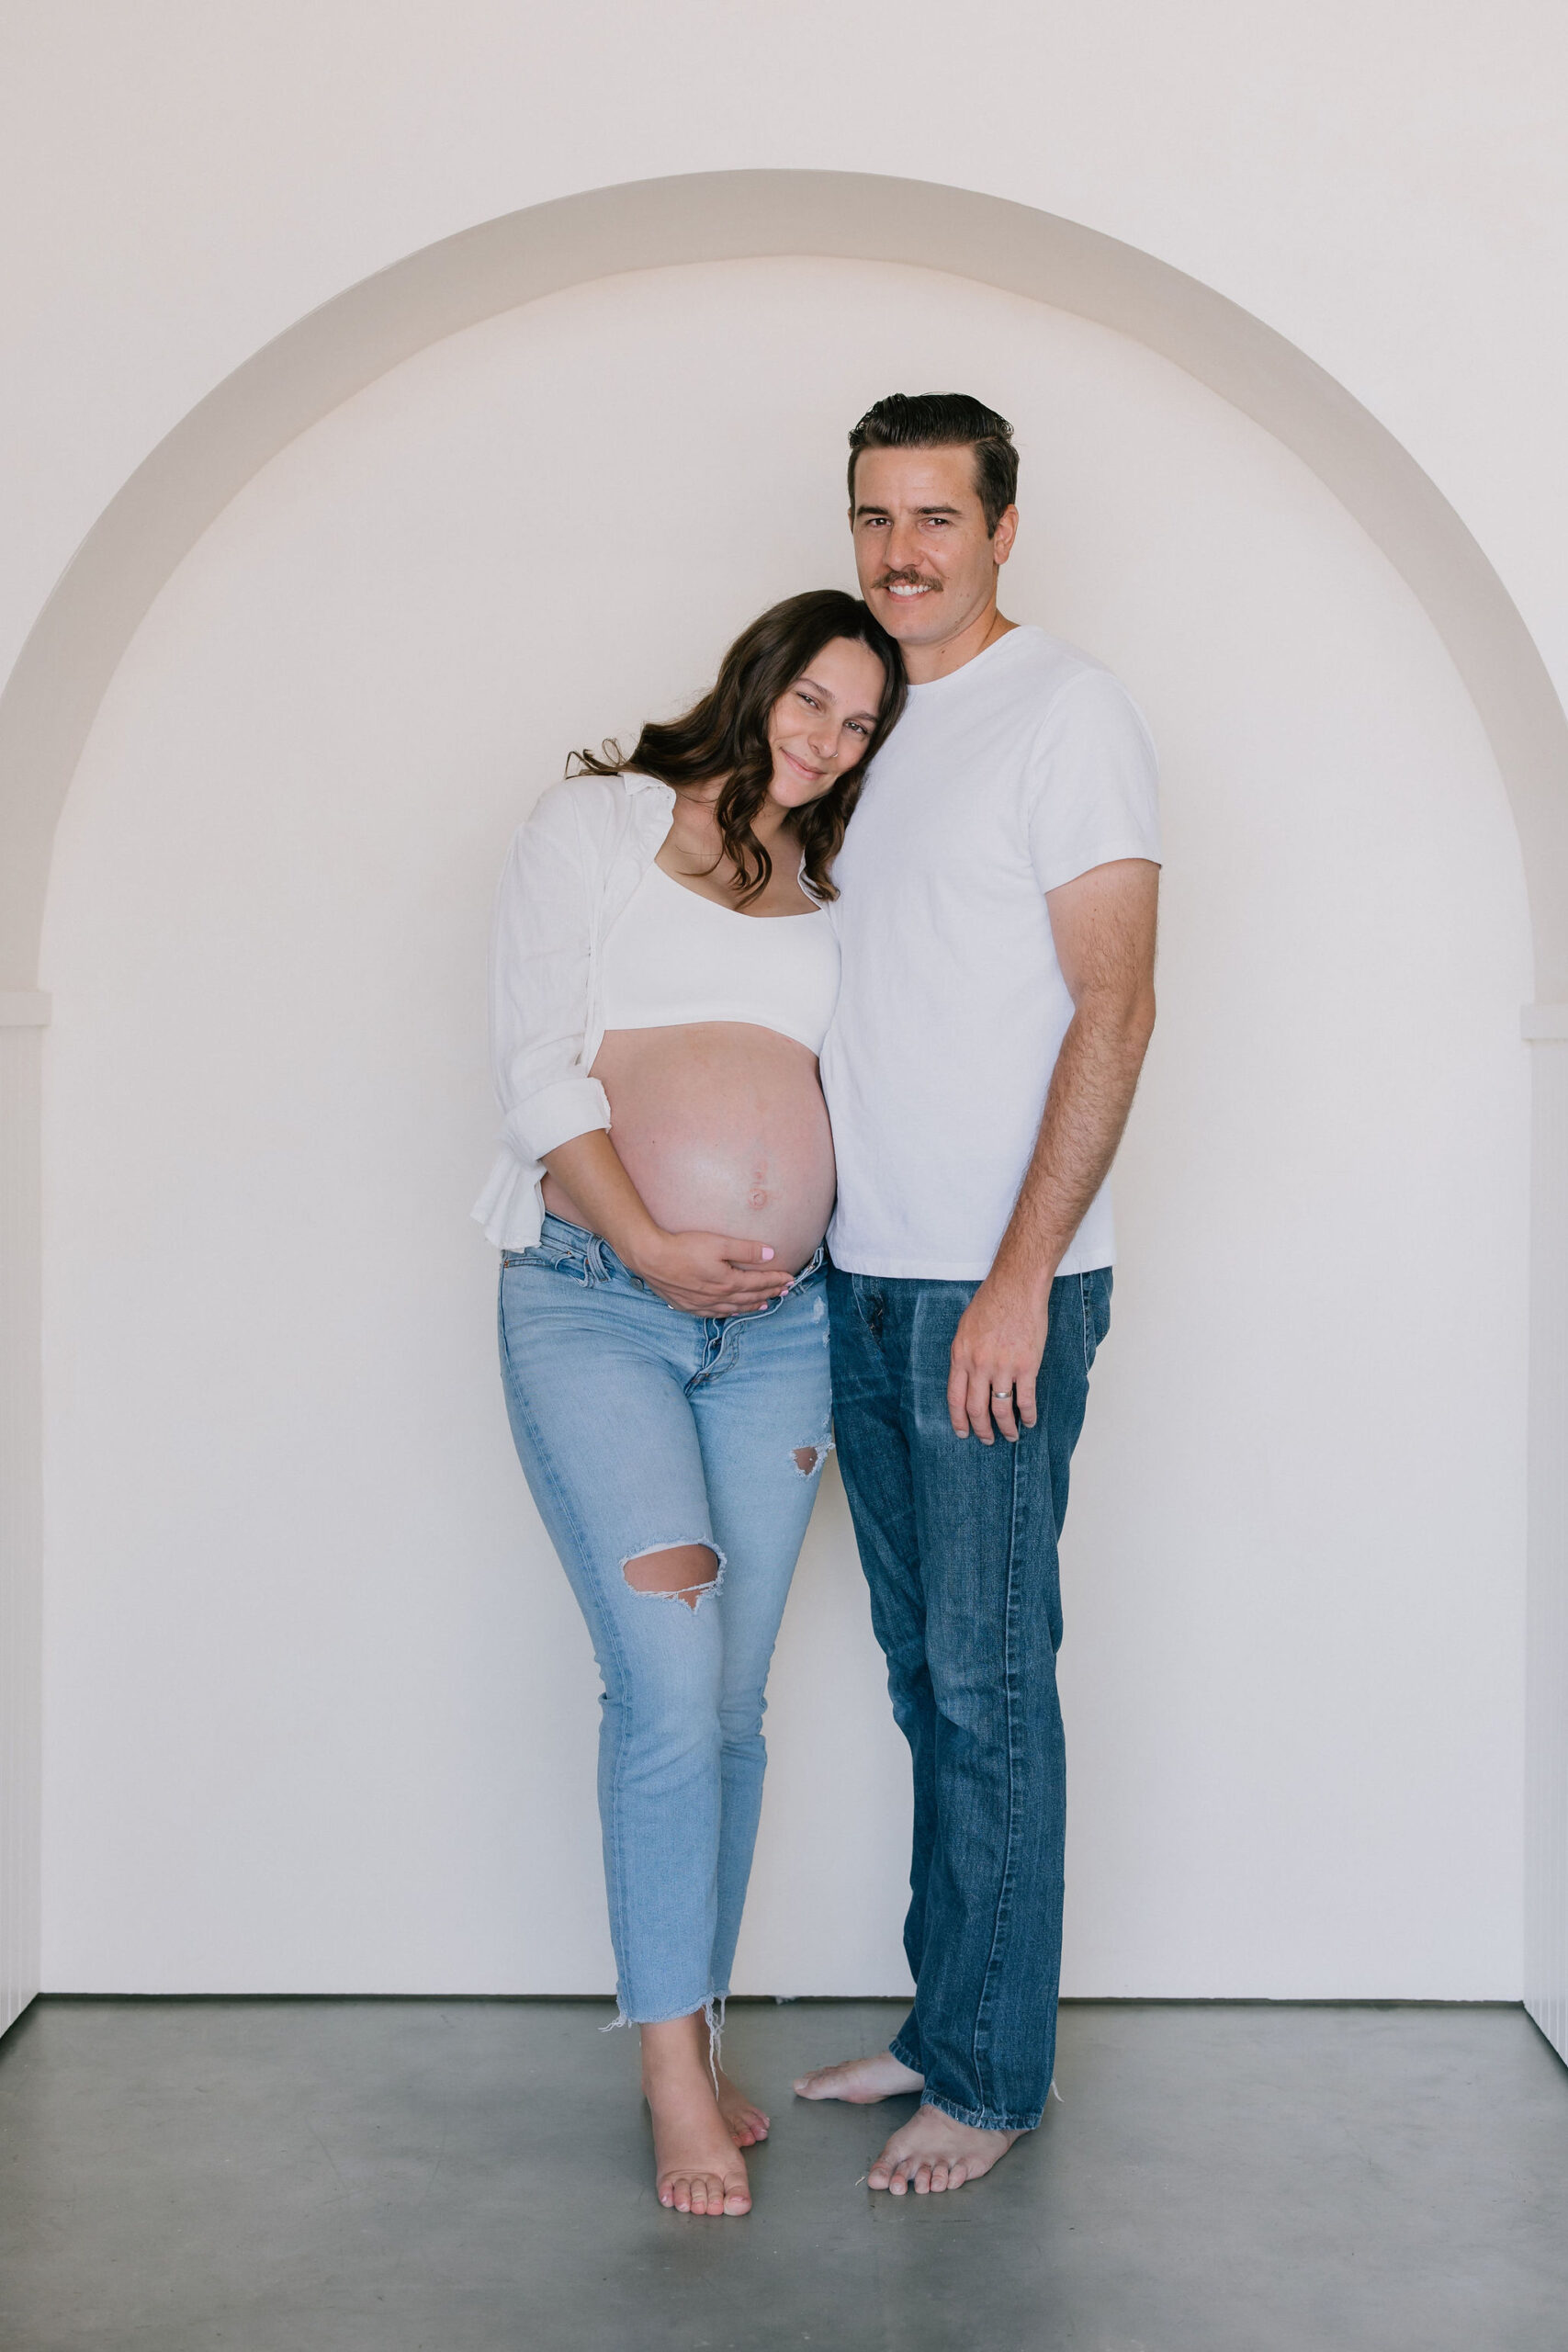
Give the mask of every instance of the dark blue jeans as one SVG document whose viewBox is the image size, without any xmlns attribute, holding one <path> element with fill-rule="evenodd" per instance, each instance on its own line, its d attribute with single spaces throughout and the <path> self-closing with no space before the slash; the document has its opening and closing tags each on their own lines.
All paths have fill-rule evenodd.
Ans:
<svg viewBox="0 0 1568 2352">
<path fill-rule="evenodd" d="M 905 1948 L 917 1987 L 915 2002 L 891 2049 L 926 2079 L 925 2099 L 964 2123 L 992 2130 L 1037 2127 L 1053 2077 L 1062 1928 L 1066 1756 L 1055 1666 L 1062 1631 L 1057 1549 L 1094 1353 L 1108 1329 L 1112 1279 L 1109 1268 L 1059 1278 L 1053 1283 L 1047 1342 L 1037 1386 L 1038 1424 L 1012 1444 L 954 1436 L 945 1404 L 951 1342 L 976 1284 L 829 1272 L 834 1420 L 838 1447 L 896 1718 L 911 1747 L 914 1789 L 913 1846 Z"/>
</svg>

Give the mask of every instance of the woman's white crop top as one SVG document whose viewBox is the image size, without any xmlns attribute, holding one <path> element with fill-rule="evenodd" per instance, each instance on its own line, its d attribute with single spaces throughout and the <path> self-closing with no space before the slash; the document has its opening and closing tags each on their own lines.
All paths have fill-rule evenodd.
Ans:
<svg viewBox="0 0 1568 2352">
<path fill-rule="evenodd" d="M 791 1036 L 818 1055 L 834 1009 L 839 987 L 840 959 L 837 938 L 825 910 L 790 917 L 756 917 L 726 908 L 677 882 L 654 863 L 604 940 L 601 950 L 604 1023 L 606 1031 L 723 1022 L 754 1023 Z"/>
</svg>

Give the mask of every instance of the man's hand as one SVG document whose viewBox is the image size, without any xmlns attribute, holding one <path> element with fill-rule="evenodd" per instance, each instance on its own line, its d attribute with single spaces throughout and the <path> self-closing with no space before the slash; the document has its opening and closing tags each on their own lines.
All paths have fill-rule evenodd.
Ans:
<svg viewBox="0 0 1568 2352">
<path fill-rule="evenodd" d="M 1021 1427 L 1033 1428 L 1037 1419 L 1036 1380 L 1046 1342 L 1051 1284 L 1035 1277 L 1017 1279 L 996 1267 L 982 1283 L 959 1321 L 952 1349 L 947 1399 L 954 1434 L 966 1438 L 972 1431 L 984 1444 L 995 1443 L 993 1424 L 1005 1439 L 1016 1442 Z"/>
</svg>

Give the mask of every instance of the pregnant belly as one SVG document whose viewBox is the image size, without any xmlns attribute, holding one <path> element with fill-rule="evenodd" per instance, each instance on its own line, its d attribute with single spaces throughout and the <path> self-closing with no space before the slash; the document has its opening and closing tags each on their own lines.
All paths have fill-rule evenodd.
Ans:
<svg viewBox="0 0 1568 2352">
<path fill-rule="evenodd" d="M 592 1067 L 611 1102 L 612 1141 L 651 1216 L 666 1231 L 705 1230 L 771 1244 L 781 1264 L 795 1272 L 809 1261 L 823 1238 L 831 1213 L 836 1182 L 831 1135 L 814 1055 L 800 1043 L 758 1025 L 725 1023 L 607 1032 Z M 546 1205 L 581 1224 L 560 1187 L 547 1179 Z"/>
</svg>

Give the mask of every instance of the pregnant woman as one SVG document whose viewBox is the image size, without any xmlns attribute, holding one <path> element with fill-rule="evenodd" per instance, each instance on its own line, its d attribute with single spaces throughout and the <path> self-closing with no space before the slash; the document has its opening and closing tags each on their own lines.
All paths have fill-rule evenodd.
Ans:
<svg viewBox="0 0 1568 2352">
<path fill-rule="evenodd" d="M 829 871 L 871 756 L 900 714 L 906 685 L 898 649 L 858 600 L 827 590 L 776 605 L 736 640 L 711 691 L 682 719 L 645 726 L 630 759 L 579 755 L 583 772 L 551 788 L 515 837 L 501 886 L 491 951 L 491 1045 L 506 1146 L 476 1213 L 502 1252 L 499 1331 L 507 1404 L 522 1467 L 588 1623 L 604 1687 L 597 1784 L 620 2019 L 638 2025 L 660 2202 L 694 2214 L 741 2214 L 751 2204 L 742 2149 L 766 2135 L 767 2121 L 717 2067 L 716 2020 L 727 1991 L 757 1831 L 764 1767 L 763 1689 L 781 1615 L 830 1437 L 823 1240 L 835 1194 L 834 1152 L 816 1063 L 839 983 Z"/>
</svg>

